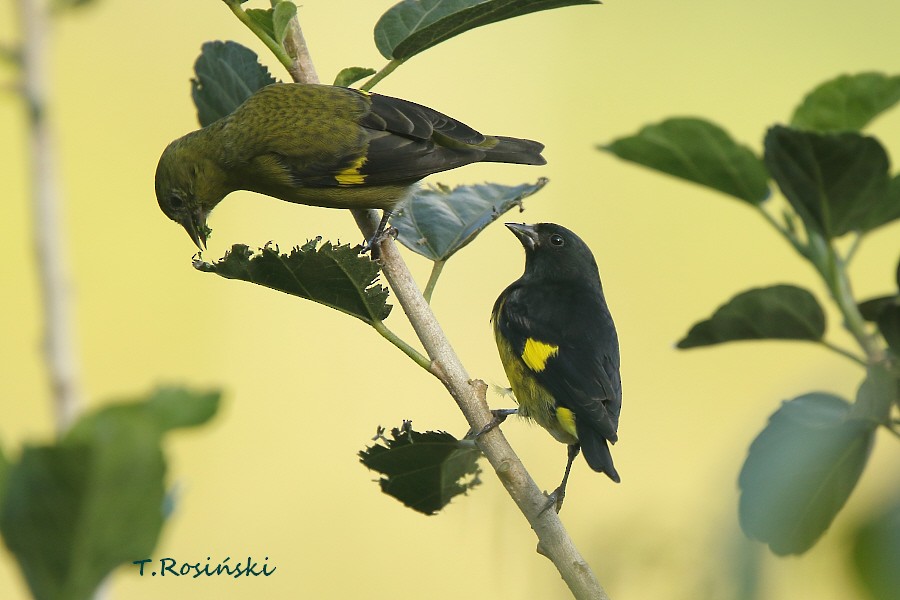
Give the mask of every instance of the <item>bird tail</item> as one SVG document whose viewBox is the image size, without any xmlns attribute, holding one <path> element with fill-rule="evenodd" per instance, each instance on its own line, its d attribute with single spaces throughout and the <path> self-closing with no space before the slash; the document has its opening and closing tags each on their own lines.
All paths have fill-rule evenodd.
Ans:
<svg viewBox="0 0 900 600">
<path fill-rule="evenodd" d="M 603 472 L 615 482 L 619 484 L 620 478 L 614 466 L 607 440 L 596 432 L 588 430 L 589 431 L 578 431 L 579 441 L 581 448 L 586 460 L 591 468 L 597 472 Z"/>
<path fill-rule="evenodd" d="M 485 162 L 492 162 L 537 165 L 546 164 L 546 159 L 541 155 L 544 145 L 536 141 L 507 137 L 496 136 L 497 144 L 486 151 Z"/>
</svg>

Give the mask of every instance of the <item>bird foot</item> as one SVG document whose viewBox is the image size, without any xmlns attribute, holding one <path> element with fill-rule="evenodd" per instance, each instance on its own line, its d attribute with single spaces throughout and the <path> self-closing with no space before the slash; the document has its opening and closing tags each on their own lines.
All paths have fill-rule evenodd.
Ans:
<svg viewBox="0 0 900 600">
<path fill-rule="evenodd" d="M 539 515 L 541 515 L 546 511 L 552 507 L 554 508 L 557 515 L 561 510 L 565 496 L 565 488 L 561 486 L 550 493 L 546 494 L 547 500 L 547 504 L 540 510 Z"/>
<path fill-rule="evenodd" d="M 504 422 L 508 416 L 513 415 L 518 413 L 518 409 L 497 409 L 491 411 L 493 418 L 479 431 L 474 435 L 475 439 L 485 434 L 498 426 Z"/>
</svg>

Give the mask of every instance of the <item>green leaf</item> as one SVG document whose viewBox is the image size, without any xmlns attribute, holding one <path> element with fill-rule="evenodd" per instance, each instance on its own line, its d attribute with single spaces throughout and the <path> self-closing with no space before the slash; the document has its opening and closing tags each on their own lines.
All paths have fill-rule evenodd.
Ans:
<svg viewBox="0 0 900 600">
<path fill-rule="evenodd" d="M 599 4 L 599 0 L 405 0 L 390 8 L 376 23 L 374 34 L 376 46 L 385 58 L 403 61 L 429 48 L 466 31 L 503 20 L 535 12 L 568 6 L 586 4 Z"/>
<path fill-rule="evenodd" d="M 398 240 L 409 249 L 434 261 L 445 261 L 453 254 L 472 241 L 481 231 L 508 211 L 517 206 L 523 211 L 522 201 L 544 187 L 548 180 L 542 177 L 534 184 L 524 184 L 516 186 L 505 186 L 497 184 L 486 184 L 458 187 L 451 189 L 444 186 L 417 189 L 391 219 L 391 224 L 398 229 Z"/>
<path fill-rule="evenodd" d="M 769 197 L 768 175 L 761 161 L 749 148 L 734 141 L 724 129 L 710 122 L 694 118 L 673 118 L 643 128 L 638 134 L 618 139 L 607 145 L 598 148 L 612 153 L 618 157 L 722 192 L 754 205 L 759 205 Z"/>
<path fill-rule="evenodd" d="M 858 308 L 863 318 L 867 321 L 876 322 L 881 313 L 885 308 L 894 304 L 900 304 L 900 295 L 892 295 L 879 297 L 869 299 L 858 304 Z"/>
<path fill-rule="evenodd" d="M 896 302 L 882 310 L 877 320 L 878 327 L 889 347 L 896 357 L 900 358 L 900 302 Z"/>
<path fill-rule="evenodd" d="M 896 599 L 900 584 L 900 571 L 897 567 L 897 558 L 900 554 L 900 495 L 894 494 L 893 498 L 882 507 L 865 519 L 854 532 L 852 542 L 852 558 L 857 578 L 872 600 L 887 600 Z"/>
<path fill-rule="evenodd" d="M 287 33 L 290 22 L 297 14 L 297 6 L 292 2 L 286 0 L 282 0 L 274 6 L 272 18 L 273 21 L 274 39 L 282 45 Z"/>
<path fill-rule="evenodd" d="M 196 260 L 193 266 L 201 271 L 215 273 L 226 278 L 246 281 L 320 303 L 358 318 L 369 324 L 386 319 L 392 307 L 386 303 L 388 290 L 375 282 L 379 272 L 379 265 L 366 256 L 359 254 L 362 247 L 345 245 L 332 246 L 331 242 L 326 242 L 317 250 L 317 244 L 322 238 L 318 237 L 299 247 L 295 247 L 290 254 L 281 254 L 277 247 L 267 246 L 254 253 L 246 245 L 236 245 L 221 259 L 213 263 Z"/>
<path fill-rule="evenodd" d="M 821 341 L 825 331 L 825 314 L 815 297 L 805 289 L 790 285 L 777 285 L 772 287 L 751 289 L 737 295 L 716 310 L 711 318 L 695 324 L 684 339 L 678 342 L 677 347 L 684 349 L 740 340 L 771 339 Z"/>
<path fill-rule="evenodd" d="M 466 492 L 480 482 L 478 478 L 480 471 L 477 461 L 481 453 L 473 443 L 460 441 L 449 433 L 437 431 L 417 432 L 411 429 L 411 423 L 406 421 L 401 428 L 392 428 L 391 439 L 384 438 L 380 427 L 378 437 L 384 444 L 376 444 L 358 453 L 361 461 L 365 466 L 382 474 L 379 483 L 383 492 L 396 498 L 412 509 L 428 515 L 434 514 L 448 504 L 453 497 Z"/>
<path fill-rule="evenodd" d="M 770 418 L 767 426 L 752 443 L 739 477 L 740 497 L 739 513 L 741 526 L 747 536 L 768 544 L 774 553 L 781 555 L 802 553 L 811 548 L 829 526 L 853 490 L 866 464 L 874 437 L 874 425 L 868 421 L 848 418 L 850 404 L 843 399 L 826 393 L 810 393 L 786 402 Z"/>
<path fill-rule="evenodd" d="M 344 87 L 348 87 L 360 80 L 376 73 L 375 69 L 359 67 L 349 67 L 341 70 L 335 78 L 333 85 Z"/>
<path fill-rule="evenodd" d="M 822 132 L 857 131 L 862 129 L 881 113 L 893 107 L 900 99 L 900 76 L 887 76 L 881 73 L 870 72 L 853 75 L 843 75 L 820 85 L 807 95 L 795 111 L 791 120 L 791 126 L 798 129 Z"/>
<path fill-rule="evenodd" d="M 869 420 L 873 425 L 885 425 L 889 423 L 892 405 L 900 399 L 900 384 L 894 374 L 883 364 L 876 363 L 868 365 L 866 378 L 860 386 L 851 413 L 854 418 Z"/>
<path fill-rule="evenodd" d="M 888 174 L 889 162 L 886 152 L 876 139 L 855 133 L 827 134 L 804 132 L 776 125 L 768 131 L 765 141 L 765 164 L 792 206 L 807 226 L 829 238 L 836 237 L 852 231 L 868 231 L 900 216 L 900 184 L 891 183 Z"/>
<path fill-rule="evenodd" d="M 265 33 L 268 37 L 274 40 L 278 39 L 276 36 L 273 20 L 273 8 L 261 9 L 251 8 L 244 11 Z"/>
<path fill-rule="evenodd" d="M 51 7 L 54 13 L 61 13 L 69 9 L 80 8 L 95 3 L 96 0 L 52 0 Z"/>
<path fill-rule="evenodd" d="M 151 556 L 162 526 L 165 494 L 165 462 L 160 445 L 166 424 L 191 425 L 200 421 L 197 417 L 186 419 L 183 415 L 191 409 L 159 401 L 160 391 L 139 402 L 108 406 L 81 418 L 57 444 L 25 447 L 18 461 L 9 468 L 6 493 L 0 506 L 0 531 L 19 564 L 35 598 L 77 600 L 90 598 L 98 584 L 118 565 Z M 209 415 L 209 393 L 198 397 L 182 391 L 179 398 L 187 405 L 196 403 L 205 406 L 206 419 Z"/>
<path fill-rule="evenodd" d="M 247 48 L 231 41 L 224 42 L 216 41 L 204 43 L 200 55 L 194 65 L 196 79 L 192 79 L 192 96 L 198 112 L 198 120 L 203 127 L 231 113 L 256 91 L 276 81 L 264 66 L 260 64 L 255 53 Z"/>
</svg>

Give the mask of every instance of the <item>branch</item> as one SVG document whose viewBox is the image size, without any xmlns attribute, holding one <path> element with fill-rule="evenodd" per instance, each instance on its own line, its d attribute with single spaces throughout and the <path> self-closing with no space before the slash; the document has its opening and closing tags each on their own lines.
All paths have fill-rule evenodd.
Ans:
<svg viewBox="0 0 900 600">
<path fill-rule="evenodd" d="M 49 84 L 48 63 L 49 17 L 46 3 L 41 0 L 18 0 L 18 7 L 22 37 L 22 93 L 29 115 L 29 129 L 30 175 L 33 198 L 33 232 L 44 317 L 44 350 L 53 398 L 56 429 L 60 434 L 66 430 L 80 410 L 81 402 L 77 360 L 73 349 L 74 325 L 71 313 L 71 295 L 69 269 L 66 262 L 64 233 L 61 223 L 61 195 L 56 185 L 59 179 L 53 136 L 46 118 L 46 102 Z"/>
<path fill-rule="evenodd" d="M 538 551 L 552 561 L 575 597 L 580 600 L 609 600 L 590 567 L 578 551 L 554 510 L 544 510 L 548 499 L 533 480 L 498 427 L 475 440 L 491 464 L 507 491 L 528 521 L 538 538 Z M 389 235 L 380 245 L 382 268 L 385 277 L 431 360 L 429 371 L 442 382 L 456 402 L 472 428 L 479 431 L 493 418 L 485 399 L 486 387 L 483 382 L 472 380 L 456 355 L 392 239 Z M 308 52 L 296 15 L 290 25 L 285 47 L 298 68 L 289 70 L 296 83 L 319 83 L 318 78 Z M 365 237 L 369 239 L 380 221 L 376 210 L 351 210 L 352 214 Z"/>
</svg>

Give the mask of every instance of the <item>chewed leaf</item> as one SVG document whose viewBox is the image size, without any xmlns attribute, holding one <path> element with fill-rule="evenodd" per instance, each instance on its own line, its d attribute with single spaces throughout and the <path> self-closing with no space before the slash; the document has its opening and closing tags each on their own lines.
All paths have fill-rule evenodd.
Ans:
<svg viewBox="0 0 900 600">
<path fill-rule="evenodd" d="M 815 544 L 843 506 L 854 488 L 866 464 L 873 440 L 875 425 L 869 421 L 850 418 L 850 403 L 836 396 L 822 393 L 810 393 L 786 402 L 771 416 L 768 424 L 752 444 L 739 478 L 740 495 L 740 522 L 745 534 L 769 545 L 773 552 L 780 555 L 803 553 Z"/>
<path fill-rule="evenodd" d="M 434 261 L 443 261 L 469 243 L 485 228 L 515 206 L 522 209 L 522 201 L 544 187 L 548 180 L 542 177 L 534 184 L 524 184 L 516 186 L 505 186 L 497 184 L 488 184 L 461 186 L 451 189 L 445 187 L 421 188 L 415 191 L 391 220 L 391 224 L 398 230 L 398 240 L 409 249 Z"/>
<path fill-rule="evenodd" d="M 685 338 L 678 342 L 677 347 L 684 349 L 740 340 L 771 339 L 785 339 L 819 341 L 825 333 L 825 314 L 815 297 L 805 289 L 790 285 L 777 285 L 772 287 L 752 289 L 737 295 L 715 311 L 711 317 L 694 325 Z"/>
<path fill-rule="evenodd" d="M 375 69 L 362 67 L 348 67 L 341 70 L 336 76 L 333 85 L 337 86 L 348 87 L 360 80 L 376 73 Z"/>
<path fill-rule="evenodd" d="M 405 60 L 429 48 L 466 31 L 495 22 L 539 11 L 581 4 L 600 4 L 599 0 L 405 0 L 390 8 L 377 22 L 374 33 L 376 47 L 386 59 Z"/>
<path fill-rule="evenodd" d="M 254 253 L 246 245 L 236 245 L 221 259 L 213 263 L 196 260 L 193 266 L 201 271 L 215 273 L 225 278 L 243 280 L 323 304 L 356 317 L 370 324 L 384 320 L 390 313 L 391 306 L 386 303 L 388 290 L 376 282 L 379 271 L 378 264 L 360 253 L 360 246 L 334 245 L 327 241 L 317 250 L 317 245 L 321 238 L 317 238 L 295 248 L 288 254 L 281 254 L 277 247 L 267 246 Z"/>
<path fill-rule="evenodd" d="M 458 440 L 449 433 L 437 431 L 417 432 L 411 429 L 411 423 L 407 421 L 402 427 L 391 429 L 391 439 L 384 438 L 381 427 L 377 438 L 381 442 L 359 452 L 360 460 L 365 466 L 382 474 L 379 483 L 383 492 L 396 498 L 411 508 L 428 515 L 434 514 L 448 504 L 454 496 L 464 493 L 479 483 L 478 477 L 480 470 L 476 462 L 482 453 L 472 443 Z"/>
<path fill-rule="evenodd" d="M 256 91 L 277 81 L 260 62 L 253 51 L 233 41 L 216 41 L 203 44 L 200 55 L 193 66 L 197 78 L 191 80 L 193 99 L 198 111 L 198 120 L 203 127 L 231 113 Z"/>
</svg>

